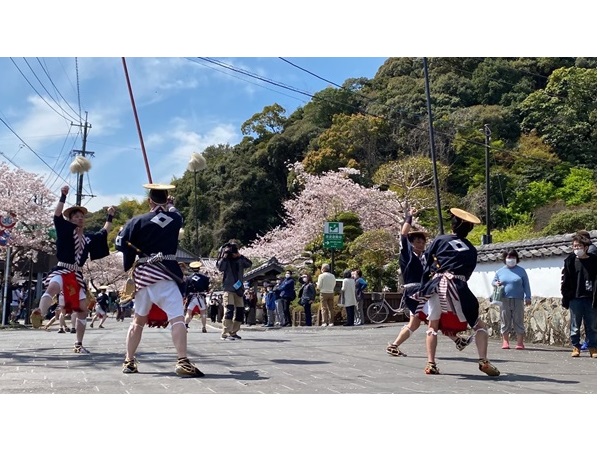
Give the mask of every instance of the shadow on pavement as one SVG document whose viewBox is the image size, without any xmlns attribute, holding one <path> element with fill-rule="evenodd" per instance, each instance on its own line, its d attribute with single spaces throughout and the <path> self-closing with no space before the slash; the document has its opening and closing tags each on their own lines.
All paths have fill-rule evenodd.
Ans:
<svg viewBox="0 0 600 450">
<path fill-rule="evenodd" d="M 503 382 L 507 381 L 512 382 L 536 382 L 534 383 L 545 382 L 559 384 L 579 384 L 579 381 L 565 380 L 560 380 L 532 375 L 509 373 L 502 373 L 497 377 L 489 377 L 482 373 L 475 375 L 456 374 L 448 373 L 443 373 L 443 375 L 454 376 L 460 379 L 467 380 L 480 380 L 484 379 L 490 381 Z"/>
<path fill-rule="evenodd" d="M 303 360 L 281 359 L 275 359 L 270 361 L 274 362 L 272 363 L 279 364 L 284 364 L 305 365 L 328 364 L 331 362 L 327 361 Z"/>
</svg>

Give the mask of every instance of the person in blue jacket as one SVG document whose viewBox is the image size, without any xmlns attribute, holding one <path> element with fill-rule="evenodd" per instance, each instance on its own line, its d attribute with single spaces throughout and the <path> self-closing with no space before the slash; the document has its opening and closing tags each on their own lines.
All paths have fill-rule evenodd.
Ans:
<svg viewBox="0 0 600 450">
<path fill-rule="evenodd" d="M 284 318 L 284 323 L 281 324 L 282 327 L 286 326 L 292 326 L 292 323 L 290 309 L 291 302 L 296 298 L 295 287 L 295 282 L 293 278 L 290 270 L 285 272 L 285 277 L 278 285 L 275 290 L 278 296 L 278 298 L 282 301 Z"/>
<path fill-rule="evenodd" d="M 273 287 L 270 283 L 265 286 L 266 291 L 264 295 L 265 303 L 267 314 L 267 323 L 262 326 L 266 327 L 271 328 L 275 326 L 276 305 L 276 294 L 273 290 Z"/>
</svg>

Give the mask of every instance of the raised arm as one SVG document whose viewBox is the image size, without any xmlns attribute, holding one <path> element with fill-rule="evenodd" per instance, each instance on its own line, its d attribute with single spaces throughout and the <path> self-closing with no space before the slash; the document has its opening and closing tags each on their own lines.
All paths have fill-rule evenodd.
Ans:
<svg viewBox="0 0 600 450">
<path fill-rule="evenodd" d="M 114 216 L 115 212 L 115 208 L 111 205 L 107 210 L 107 216 L 106 221 L 103 227 L 107 232 L 108 233 L 111 231 L 112 227 L 112 223 Z"/>
<path fill-rule="evenodd" d="M 66 201 L 66 197 L 69 191 L 69 186 L 66 185 L 61 188 L 61 196 L 57 205 L 55 209 L 54 215 L 58 217 L 62 216 L 63 208 L 64 210 L 64 205 Z"/>
<path fill-rule="evenodd" d="M 408 210 L 410 211 L 406 213 L 404 222 L 402 227 L 401 234 L 403 236 L 407 236 L 411 228 L 413 217 L 416 213 L 416 208 L 412 207 Z"/>
</svg>

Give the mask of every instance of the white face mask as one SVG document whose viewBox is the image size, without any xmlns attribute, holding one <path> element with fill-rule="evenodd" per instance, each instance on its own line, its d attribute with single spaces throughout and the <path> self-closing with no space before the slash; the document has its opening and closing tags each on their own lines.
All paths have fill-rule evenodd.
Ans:
<svg viewBox="0 0 600 450">
<path fill-rule="evenodd" d="M 584 249 L 576 249 L 575 248 L 574 253 L 577 257 L 581 257 L 583 256 L 585 252 L 584 253 Z"/>
<path fill-rule="evenodd" d="M 292 276 L 289 274 L 285 274 L 285 278 L 289 278 Z"/>
<path fill-rule="evenodd" d="M 516 266 L 517 261 L 516 260 L 516 259 L 507 258 L 505 262 L 508 267 L 512 267 Z"/>
</svg>

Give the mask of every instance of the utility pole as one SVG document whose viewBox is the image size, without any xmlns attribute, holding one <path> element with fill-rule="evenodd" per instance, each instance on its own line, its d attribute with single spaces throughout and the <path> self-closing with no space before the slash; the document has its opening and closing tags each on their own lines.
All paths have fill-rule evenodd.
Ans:
<svg viewBox="0 0 600 450">
<path fill-rule="evenodd" d="M 84 157 L 87 155 L 94 155 L 94 152 L 86 152 L 88 129 L 92 127 L 87 121 L 88 114 L 86 111 L 86 118 L 84 124 L 72 124 L 70 125 L 78 126 L 83 128 L 82 149 L 80 150 L 73 150 L 73 154 L 80 154 Z M 78 175 L 77 189 L 76 198 L 76 205 L 81 206 L 82 195 L 83 185 L 83 172 Z"/>
<path fill-rule="evenodd" d="M 490 143 L 491 131 L 488 124 L 484 124 L 485 144 L 485 172 L 486 194 L 486 235 L 484 235 L 482 240 L 482 244 L 491 244 L 492 242 L 491 230 L 490 213 L 490 163 L 489 159 L 490 147 Z"/>
</svg>

